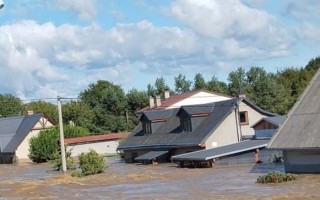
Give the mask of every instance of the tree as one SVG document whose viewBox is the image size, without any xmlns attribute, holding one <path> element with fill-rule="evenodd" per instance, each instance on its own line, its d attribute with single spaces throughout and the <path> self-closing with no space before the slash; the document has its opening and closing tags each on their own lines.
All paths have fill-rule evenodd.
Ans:
<svg viewBox="0 0 320 200">
<path fill-rule="evenodd" d="M 222 94 L 228 94 L 228 88 L 227 84 L 223 82 L 218 80 L 217 77 L 213 76 L 211 80 L 207 82 L 207 89 L 210 91 Z"/>
<path fill-rule="evenodd" d="M 86 104 L 81 101 L 72 101 L 63 105 L 62 109 L 63 117 L 63 122 L 66 124 L 70 124 L 68 123 L 73 122 L 76 126 L 80 126 L 88 129 L 92 132 L 95 128 L 94 127 L 94 123 L 95 115 L 92 109 Z"/>
<path fill-rule="evenodd" d="M 194 85 L 193 90 L 206 89 L 206 83 L 201 73 L 197 73 L 194 78 Z"/>
<path fill-rule="evenodd" d="M 142 91 L 138 91 L 138 90 L 134 88 L 130 90 L 126 95 L 128 106 L 129 113 L 133 115 L 135 114 L 135 112 L 147 106 L 149 102 L 148 103 L 149 97 L 147 93 L 148 92 Z"/>
<path fill-rule="evenodd" d="M 185 75 L 182 75 L 181 73 L 176 77 L 174 77 L 175 83 L 175 92 L 179 93 L 183 93 L 191 91 L 190 90 L 190 86 L 191 88 L 192 81 L 186 80 L 186 79 Z"/>
<path fill-rule="evenodd" d="M 235 71 L 233 71 L 229 74 L 228 79 L 229 83 L 228 84 L 228 91 L 229 95 L 233 96 L 237 96 L 240 93 L 245 93 L 246 91 L 246 81 L 245 77 L 246 73 L 244 69 L 245 68 L 240 67 Z"/>
<path fill-rule="evenodd" d="M 155 82 L 156 95 L 161 95 L 159 96 L 164 97 L 164 93 L 166 90 L 170 90 L 169 86 L 165 83 L 165 79 L 162 77 L 158 78 L 157 78 Z"/>
<path fill-rule="evenodd" d="M 19 98 L 15 97 L 10 94 L 0 94 L 0 117 L 7 117 L 17 115 L 21 115 L 23 110 L 23 108 L 21 100 Z"/>
<path fill-rule="evenodd" d="M 48 102 L 42 101 L 34 101 L 36 102 L 32 102 L 25 104 L 24 108 L 25 112 L 31 110 L 35 113 L 41 113 L 47 116 L 47 117 L 55 122 L 58 122 L 58 113 L 56 105 L 53 104 Z"/>
</svg>

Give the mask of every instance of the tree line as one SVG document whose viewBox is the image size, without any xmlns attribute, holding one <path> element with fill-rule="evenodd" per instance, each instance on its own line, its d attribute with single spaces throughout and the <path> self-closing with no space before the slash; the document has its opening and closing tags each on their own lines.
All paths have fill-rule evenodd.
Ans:
<svg viewBox="0 0 320 200">
<path fill-rule="evenodd" d="M 253 66 L 246 71 L 242 66 L 231 72 L 228 76 L 227 82 L 219 81 L 217 77 L 213 75 L 211 80 L 206 81 L 201 73 L 197 73 L 193 80 L 188 80 L 185 75 L 181 73 L 174 77 L 174 89 L 171 89 L 166 83 L 164 77 L 158 77 L 153 84 L 148 84 L 146 90 L 140 91 L 134 88 L 125 93 L 121 86 L 117 85 L 105 80 L 100 80 L 90 85 L 78 95 L 78 100 L 74 100 L 63 103 L 62 107 L 64 123 L 71 123 L 86 129 L 91 133 L 102 133 L 126 131 L 132 130 L 138 122 L 135 112 L 149 105 L 149 96 L 164 95 L 164 91 L 169 90 L 172 95 L 202 89 L 230 96 L 236 96 L 241 93 L 246 95 L 247 98 L 262 108 L 282 115 L 287 114 L 320 66 L 320 56 L 314 59 L 311 59 L 305 67 L 290 67 L 279 70 L 276 73 L 268 72 L 262 67 Z M 5 117 L 24 114 L 29 110 L 33 110 L 36 113 L 43 113 L 54 122 L 58 122 L 58 112 L 55 104 L 40 100 L 27 103 L 23 103 L 21 99 L 10 94 L 0 94 L 0 117 Z"/>
</svg>

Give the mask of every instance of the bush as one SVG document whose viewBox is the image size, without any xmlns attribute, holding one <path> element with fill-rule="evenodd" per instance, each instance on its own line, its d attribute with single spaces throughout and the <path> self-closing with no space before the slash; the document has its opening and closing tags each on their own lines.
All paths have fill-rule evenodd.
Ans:
<svg viewBox="0 0 320 200">
<path fill-rule="evenodd" d="M 83 175 L 87 175 L 96 174 L 104 172 L 105 166 L 106 168 L 105 159 L 101 156 L 99 156 L 94 150 L 90 150 L 90 152 L 86 153 L 81 153 L 81 155 L 79 157 L 79 166 Z"/>
<path fill-rule="evenodd" d="M 275 163 L 282 163 L 283 161 L 283 157 L 281 152 L 276 152 L 274 153 L 273 154 L 273 158 L 272 162 Z"/>
<path fill-rule="evenodd" d="M 66 164 L 67 170 L 74 170 L 76 168 L 75 165 L 73 158 L 71 156 L 71 151 L 67 151 L 69 152 L 66 152 Z M 54 170 L 58 171 L 62 169 L 62 163 L 61 154 L 60 154 L 55 157 L 57 158 L 52 161 L 53 167 Z"/>
<path fill-rule="evenodd" d="M 297 175 L 292 174 L 288 173 L 282 173 L 278 171 L 272 171 L 268 173 L 268 174 L 260 176 L 257 179 L 257 183 L 279 183 L 283 182 L 292 181 L 297 179 Z"/>
<path fill-rule="evenodd" d="M 29 157 L 32 161 L 37 163 L 46 162 L 50 160 L 56 159 L 59 154 L 59 136 L 56 130 L 57 129 L 50 129 L 42 131 L 41 131 L 38 136 L 32 137 L 30 140 L 29 153 Z"/>
</svg>

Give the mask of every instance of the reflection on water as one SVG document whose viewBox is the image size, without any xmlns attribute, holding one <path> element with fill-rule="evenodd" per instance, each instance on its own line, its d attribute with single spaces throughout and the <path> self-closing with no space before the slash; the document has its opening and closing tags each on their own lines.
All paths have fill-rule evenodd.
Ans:
<svg viewBox="0 0 320 200">
<path fill-rule="evenodd" d="M 258 176 L 273 170 L 283 171 L 283 166 L 271 164 L 249 165 L 216 166 L 213 168 L 189 169 L 183 168 L 177 168 L 175 164 L 170 163 L 157 165 L 126 164 L 118 159 L 113 159 L 109 161 L 109 166 L 105 173 L 99 175 L 80 178 L 75 178 L 55 172 L 50 171 L 50 166 L 47 164 L 36 165 L 32 164 L 14 165 L 0 165 L 0 198 L 25 198 L 33 199 L 37 198 L 56 199 L 164 199 L 289 199 L 320 199 L 320 175 L 299 175 L 297 181 L 278 184 L 266 184 L 264 185 L 255 183 Z"/>
</svg>

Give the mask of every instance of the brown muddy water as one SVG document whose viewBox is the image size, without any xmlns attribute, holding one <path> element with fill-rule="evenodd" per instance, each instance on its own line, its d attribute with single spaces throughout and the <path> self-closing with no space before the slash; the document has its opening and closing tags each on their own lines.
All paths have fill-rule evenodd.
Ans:
<svg viewBox="0 0 320 200">
<path fill-rule="evenodd" d="M 181 168 L 177 168 L 175 164 L 171 163 L 155 165 L 125 164 L 119 159 L 114 158 L 108 161 L 109 165 L 105 173 L 97 175 L 80 178 L 73 178 L 68 173 L 64 175 L 60 172 L 52 172 L 49 164 L 36 164 L 0 165 L 0 199 L 114 199 L 206 199 L 320 199 L 320 175 L 299 175 L 297 181 L 277 184 L 257 184 L 256 180 L 258 176 L 273 170 L 283 171 L 283 166 L 274 164 L 244 165 L 216 166 L 213 168 L 201 168 L 195 169 Z"/>
</svg>

